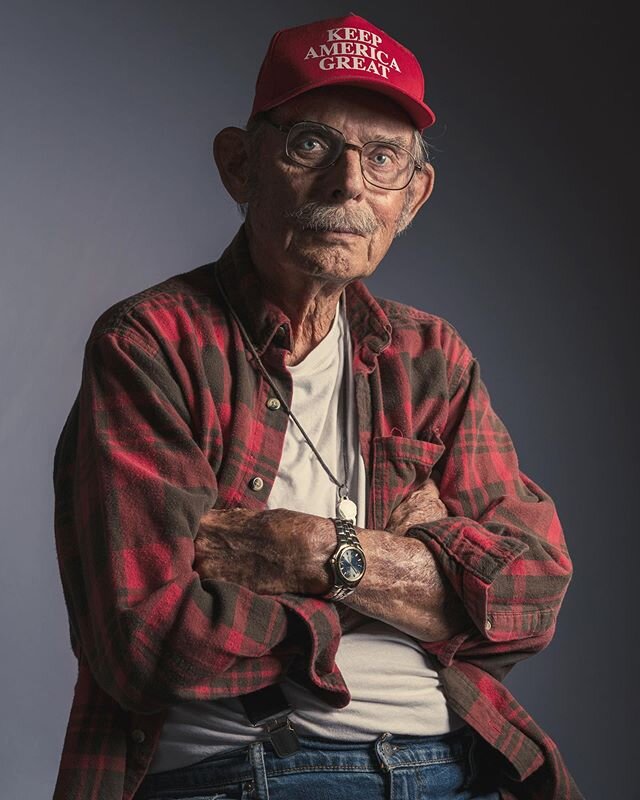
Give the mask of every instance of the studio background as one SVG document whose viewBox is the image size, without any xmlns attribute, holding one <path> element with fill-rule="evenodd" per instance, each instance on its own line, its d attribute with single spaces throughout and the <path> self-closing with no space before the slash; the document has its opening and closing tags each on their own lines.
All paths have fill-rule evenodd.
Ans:
<svg viewBox="0 0 640 800">
<path fill-rule="evenodd" d="M 631 23 L 615 4 L 467 2 L 320 2 L 304 7 L 291 0 L 225 5 L 204 0 L 115 2 L 3 0 L 0 7 L 0 338 L 2 379 L 0 484 L 3 533 L 0 611 L 4 645 L 0 668 L 0 798 L 46 800 L 53 790 L 76 675 L 54 547 L 52 469 L 54 447 L 79 386 L 84 342 L 97 315 L 120 298 L 218 257 L 241 222 L 219 181 L 210 154 L 212 136 L 222 127 L 246 122 L 259 66 L 274 30 L 355 10 L 412 49 L 425 69 L 428 100 L 439 120 L 428 132 L 436 171 L 435 193 L 408 233 L 399 238 L 368 285 L 374 292 L 441 315 L 454 324 L 479 360 L 493 403 L 515 441 L 522 469 L 555 498 L 575 568 L 553 642 L 545 651 L 516 666 L 505 682 L 538 723 L 555 739 L 580 788 L 589 799 L 637 797 L 632 705 L 638 702 L 631 647 L 637 627 L 635 508 L 637 497 L 636 327 L 638 294 L 636 240 L 637 129 L 632 126 Z"/>
</svg>

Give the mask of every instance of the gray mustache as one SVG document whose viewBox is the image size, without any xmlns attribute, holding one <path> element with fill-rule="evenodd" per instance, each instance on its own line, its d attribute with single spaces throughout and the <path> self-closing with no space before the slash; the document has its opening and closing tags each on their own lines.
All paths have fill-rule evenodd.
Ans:
<svg viewBox="0 0 640 800">
<path fill-rule="evenodd" d="M 295 222 L 303 229 L 321 232 L 338 230 L 361 235 L 371 234 L 378 228 L 378 224 L 371 211 L 366 209 L 354 210 L 346 210 L 344 207 L 324 204 L 316 201 L 310 201 L 294 211 L 285 213 L 285 217 Z"/>
</svg>

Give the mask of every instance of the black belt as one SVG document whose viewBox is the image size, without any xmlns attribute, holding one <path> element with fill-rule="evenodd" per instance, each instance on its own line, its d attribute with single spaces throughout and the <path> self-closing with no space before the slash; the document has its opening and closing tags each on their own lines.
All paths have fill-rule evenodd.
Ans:
<svg viewBox="0 0 640 800">
<path fill-rule="evenodd" d="M 275 684 L 239 697 L 250 723 L 255 727 L 263 726 L 277 756 L 282 757 L 287 756 L 299 750 L 300 746 L 298 737 L 289 716 L 292 710 L 282 690 L 279 685 Z"/>
</svg>

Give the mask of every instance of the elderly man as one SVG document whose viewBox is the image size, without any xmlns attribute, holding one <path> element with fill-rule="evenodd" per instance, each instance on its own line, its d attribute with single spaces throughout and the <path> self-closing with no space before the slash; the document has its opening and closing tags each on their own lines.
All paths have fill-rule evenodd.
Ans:
<svg viewBox="0 0 640 800">
<path fill-rule="evenodd" d="M 55 453 L 56 533 L 61 571 L 79 673 L 55 797 L 60 800 L 182 798 L 426 798 L 430 799 L 581 798 L 554 745 L 499 682 L 515 663 L 549 644 L 572 566 L 552 499 L 519 469 L 511 438 L 492 408 L 476 360 L 453 326 L 435 315 L 371 296 L 363 284 L 430 195 L 434 176 L 420 132 L 435 120 L 423 97 L 423 76 L 414 55 L 366 20 L 353 15 L 277 32 L 263 61 L 248 129 L 226 128 L 215 138 L 214 153 L 223 184 L 247 214 L 243 225 L 219 260 L 163 282 L 113 306 L 96 321 L 86 346 L 82 383 Z"/>
</svg>

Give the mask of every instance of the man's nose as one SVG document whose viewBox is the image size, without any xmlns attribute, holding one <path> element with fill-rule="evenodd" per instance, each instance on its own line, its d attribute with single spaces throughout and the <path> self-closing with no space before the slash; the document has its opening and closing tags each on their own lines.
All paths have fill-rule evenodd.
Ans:
<svg viewBox="0 0 640 800">
<path fill-rule="evenodd" d="M 362 194 L 365 187 L 365 183 L 361 168 L 360 153 L 359 148 L 347 144 L 339 158 L 328 170 L 328 179 L 332 198 L 339 200 L 346 200 L 355 198 Z"/>
</svg>

